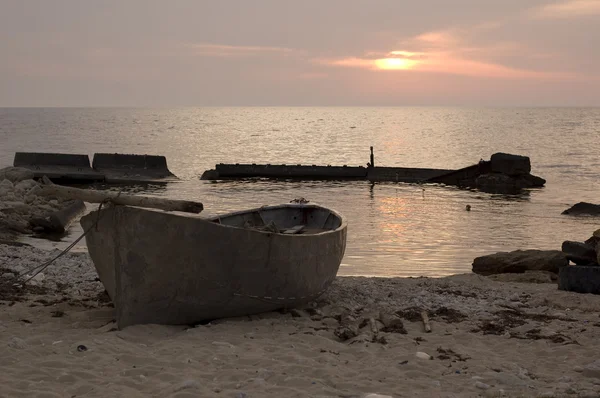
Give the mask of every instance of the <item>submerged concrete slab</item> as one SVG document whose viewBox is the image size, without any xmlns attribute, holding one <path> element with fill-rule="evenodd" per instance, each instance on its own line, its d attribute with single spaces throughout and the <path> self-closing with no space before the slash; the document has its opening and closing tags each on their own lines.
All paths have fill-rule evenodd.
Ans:
<svg viewBox="0 0 600 398">
<path fill-rule="evenodd" d="M 451 172 L 454 170 L 442 169 L 419 168 L 387 167 L 374 167 L 369 169 L 367 177 L 369 181 L 408 182 L 408 183 L 417 182 L 423 182 L 435 177 L 437 177 Z"/>
<path fill-rule="evenodd" d="M 24 152 L 16 152 L 13 163 L 14 167 L 21 167 L 31 170 L 34 174 L 34 178 L 39 178 L 46 176 L 54 181 L 89 182 L 104 181 L 104 175 L 91 169 L 88 155 L 76 154 L 50 153 Z"/>
<path fill-rule="evenodd" d="M 334 166 L 300 165 L 274 165 L 268 164 L 264 165 L 254 164 L 225 164 L 221 163 L 216 165 L 215 169 L 219 179 L 236 178 L 267 178 L 290 179 L 366 179 L 367 171 L 366 167 Z"/>
</svg>

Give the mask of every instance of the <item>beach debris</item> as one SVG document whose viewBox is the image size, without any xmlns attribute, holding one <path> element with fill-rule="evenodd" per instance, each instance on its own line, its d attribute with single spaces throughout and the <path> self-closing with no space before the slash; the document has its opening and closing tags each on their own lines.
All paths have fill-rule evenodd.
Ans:
<svg viewBox="0 0 600 398">
<path fill-rule="evenodd" d="M 505 273 L 523 273 L 528 270 L 547 271 L 557 273 L 561 267 L 568 265 L 568 260 L 566 255 L 562 251 L 556 250 L 540 250 L 531 249 L 527 250 L 518 250 L 510 252 L 500 252 L 475 258 L 472 264 L 472 272 L 485 276 L 489 275 Z"/>
<path fill-rule="evenodd" d="M 441 347 L 437 347 L 437 353 L 439 354 L 436 359 L 443 360 L 452 360 L 450 361 L 455 362 L 459 361 L 462 362 L 466 361 L 472 357 L 470 357 L 465 355 L 459 354 L 455 352 L 451 349 L 445 349 Z"/>
<path fill-rule="evenodd" d="M 381 330 L 382 332 L 386 332 L 404 334 L 408 334 L 405 328 L 401 318 L 394 314 L 390 314 L 385 312 L 380 312 L 379 319 L 384 326 Z"/>
<path fill-rule="evenodd" d="M 290 203 L 296 203 L 305 204 L 310 202 L 310 201 L 302 197 L 298 198 L 296 198 L 290 201 Z"/>
<path fill-rule="evenodd" d="M 421 311 L 421 316 L 423 323 L 425 332 L 428 333 L 432 332 L 431 331 L 431 327 L 428 316 L 426 311 Z"/>
<path fill-rule="evenodd" d="M 143 196 L 132 195 L 106 191 L 89 190 L 51 184 L 47 184 L 37 187 L 34 193 L 39 196 L 46 196 L 59 197 L 69 199 L 79 199 L 89 203 L 102 203 L 108 201 L 116 205 L 133 206 L 158 209 L 166 211 L 176 211 L 192 213 L 200 213 L 203 209 L 203 204 L 199 202 Z"/>
</svg>

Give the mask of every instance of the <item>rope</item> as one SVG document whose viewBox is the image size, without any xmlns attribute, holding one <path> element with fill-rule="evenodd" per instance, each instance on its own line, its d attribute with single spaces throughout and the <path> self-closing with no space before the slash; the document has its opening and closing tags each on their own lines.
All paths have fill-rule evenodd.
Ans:
<svg viewBox="0 0 600 398">
<path fill-rule="evenodd" d="M 22 278 L 23 276 L 33 272 L 36 272 L 31 276 L 22 282 L 25 284 L 31 280 L 39 274 L 46 269 L 55 261 L 67 253 L 93 229 L 97 226 L 100 219 L 100 211 L 104 204 L 108 203 L 111 200 L 107 199 L 100 203 L 98 210 L 97 217 L 96 221 L 80 236 L 56 256 L 46 262 L 24 271 L 17 276 L 18 278 Z"/>
</svg>

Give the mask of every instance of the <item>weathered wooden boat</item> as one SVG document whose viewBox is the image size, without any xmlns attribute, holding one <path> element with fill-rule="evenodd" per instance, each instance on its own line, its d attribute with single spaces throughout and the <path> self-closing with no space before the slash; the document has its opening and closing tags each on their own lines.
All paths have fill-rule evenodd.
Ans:
<svg viewBox="0 0 600 398">
<path fill-rule="evenodd" d="M 92 212 L 81 218 L 84 230 L 91 229 L 85 237 L 89 252 L 100 278 L 115 306 L 118 328 L 145 323 L 170 324 L 192 324 L 219 318 L 253 314 L 301 305 L 318 297 L 334 281 L 345 251 L 347 226 L 342 216 L 334 211 L 315 204 L 289 204 L 269 206 L 207 218 L 181 213 L 127 206 L 115 206 Z"/>
</svg>

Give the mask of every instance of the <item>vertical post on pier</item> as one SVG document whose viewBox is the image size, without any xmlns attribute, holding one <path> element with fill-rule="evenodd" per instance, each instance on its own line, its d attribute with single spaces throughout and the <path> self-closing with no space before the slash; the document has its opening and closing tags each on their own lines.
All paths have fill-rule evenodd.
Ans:
<svg viewBox="0 0 600 398">
<path fill-rule="evenodd" d="M 373 146 L 370 146 L 370 163 L 371 167 L 374 167 L 375 166 L 374 161 L 374 157 Z"/>
</svg>

